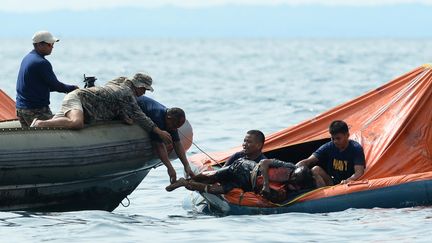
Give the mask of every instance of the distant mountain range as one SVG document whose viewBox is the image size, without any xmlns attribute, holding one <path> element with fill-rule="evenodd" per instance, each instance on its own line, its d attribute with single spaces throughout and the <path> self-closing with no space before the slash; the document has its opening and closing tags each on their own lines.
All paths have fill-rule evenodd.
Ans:
<svg viewBox="0 0 432 243">
<path fill-rule="evenodd" d="M 392 6 L 364 6 L 360 7 L 338 6 L 318 6 L 314 5 L 290 6 L 226 6 L 190 9 L 175 7 L 147 8 L 124 8 L 104 10 L 82 11 L 62 11 L 38 13 L 0 13 L 0 38 L 30 37 L 36 30 L 47 29 L 59 36 L 67 37 L 132 38 L 142 37 L 147 38 L 364 38 L 428 38 L 432 37 L 432 5 L 400 4 Z"/>
</svg>

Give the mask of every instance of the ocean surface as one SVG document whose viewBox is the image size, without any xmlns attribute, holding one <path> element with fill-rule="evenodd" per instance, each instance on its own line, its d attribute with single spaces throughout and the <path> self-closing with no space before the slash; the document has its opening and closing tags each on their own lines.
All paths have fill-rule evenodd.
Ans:
<svg viewBox="0 0 432 243">
<path fill-rule="evenodd" d="M 330 108 L 350 100 L 391 80 L 425 63 L 432 62 L 432 39 L 403 40 L 387 39 L 283 39 L 279 40 L 263 39 L 181 39 L 63 39 L 55 45 L 52 55 L 48 56 L 59 79 L 66 83 L 82 86 L 83 74 L 97 77 L 99 86 L 118 76 L 130 76 L 139 71 L 146 71 L 153 77 L 155 92 L 147 94 L 168 106 L 183 107 L 194 129 L 194 141 L 207 152 L 223 150 L 240 145 L 247 130 L 258 129 L 269 134 L 311 118 Z M 218 217 L 199 214 L 186 205 L 191 192 L 181 189 L 168 193 L 164 189 L 169 182 L 165 167 L 159 167 L 151 172 L 130 196 L 130 206 L 126 208 L 120 205 L 114 212 L 92 211 L 52 213 L 0 212 L 0 242 L 204 242 L 358 242 L 362 241 L 385 242 L 429 242 L 432 228 L 432 207 L 422 207 L 399 209 L 350 209 L 342 212 L 318 214 L 291 213 L 275 215 L 237 216 Z M 0 88 L 14 98 L 17 73 L 22 57 L 32 49 L 31 40 L 15 39 L 0 39 Z M 64 94 L 52 93 L 51 108 L 54 112 L 58 110 Z M 179 176 L 182 174 L 181 162 L 173 161 Z M 198 148 L 192 147 L 187 155 L 199 153 Z"/>
</svg>

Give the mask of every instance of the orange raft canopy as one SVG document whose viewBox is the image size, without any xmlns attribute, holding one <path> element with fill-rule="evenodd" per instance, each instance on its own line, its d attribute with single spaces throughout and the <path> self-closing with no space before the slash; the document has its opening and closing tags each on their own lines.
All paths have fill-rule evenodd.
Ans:
<svg viewBox="0 0 432 243">
<path fill-rule="evenodd" d="M 251 192 L 244 193 L 239 189 L 234 189 L 223 197 L 231 205 L 267 208 L 297 206 L 297 211 L 318 212 L 343 210 L 352 207 L 394 207 L 416 205 L 407 201 L 406 195 L 398 195 L 399 204 L 395 203 L 386 204 L 387 199 L 383 198 L 379 199 L 381 195 L 390 196 L 383 192 L 389 188 L 407 184 L 414 182 L 430 181 L 431 184 L 416 185 L 424 188 L 426 194 L 432 191 L 432 64 L 425 64 L 395 79 L 384 85 L 357 98 L 321 114 L 314 118 L 267 136 L 263 151 L 270 158 L 274 157 L 288 161 L 297 161 L 307 157 L 322 144 L 329 141 L 328 127 L 332 120 L 343 120 L 347 122 L 350 128 L 351 139 L 355 140 L 362 144 L 366 158 L 366 172 L 359 180 L 346 185 L 339 185 L 319 189 L 300 196 L 282 205 L 276 205 Z M 332 207 L 328 205 L 321 208 L 315 205 L 313 210 L 300 210 L 312 202 L 330 198 L 346 200 L 341 207 Z M 211 169 L 216 163 L 203 154 L 198 154 L 190 158 L 193 164 L 199 166 L 201 170 Z M 219 163 L 223 163 L 232 153 L 239 151 L 240 146 L 224 152 L 211 153 L 210 156 Z M 355 203 L 364 198 L 366 192 L 374 192 L 370 198 L 366 198 L 368 205 L 363 205 Z M 432 198 L 421 197 L 418 205 L 423 205 Z M 397 190 L 408 190 L 412 192 L 412 188 L 405 187 Z"/>
<path fill-rule="evenodd" d="M 7 120 L 16 119 L 15 104 L 15 102 L 5 93 L 0 89 L 0 121 Z"/>
</svg>

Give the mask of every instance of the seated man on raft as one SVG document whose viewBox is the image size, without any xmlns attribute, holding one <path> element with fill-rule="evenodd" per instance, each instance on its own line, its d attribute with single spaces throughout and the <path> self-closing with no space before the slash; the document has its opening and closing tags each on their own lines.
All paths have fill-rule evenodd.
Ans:
<svg viewBox="0 0 432 243">
<path fill-rule="evenodd" d="M 263 133 L 261 131 L 257 130 L 249 130 L 246 134 L 244 138 L 242 146 L 243 150 L 232 155 L 222 167 L 226 167 L 230 165 L 235 161 L 240 158 L 242 158 L 254 161 L 257 163 L 261 161 L 263 159 L 267 159 L 267 157 L 262 153 L 262 149 L 265 141 L 265 137 Z"/>
<path fill-rule="evenodd" d="M 310 170 L 305 166 L 298 167 L 292 163 L 282 161 L 275 159 L 267 159 L 261 160 L 258 164 L 254 161 L 240 158 L 228 166 L 215 171 L 205 172 L 197 175 L 192 179 L 186 179 L 182 178 L 165 188 L 168 192 L 180 187 L 184 187 L 189 190 L 214 194 L 226 194 L 234 188 L 240 188 L 247 192 L 253 192 L 258 193 L 273 202 L 281 202 L 285 201 L 289 192 L 316 188 L 316 182 Z M 275 182 L 283 185 L 282 190 L 273 190 L 270 185 L 270 182 Z"/>
<path fill-rule="evenodd" d="M 336 120 L 331 123 L 329 127 L 329 132 L 331 136 L 331 140 L 322 146 L 312 154 L 309 158 L 302 160 L 297 163 L 298 166 L 306 166 L 313 169 L 311 170 L 315 177 L 319 177 L 325 184 L 325 186 L 330 186 L 338 184 L 344 184 L 356 180 L 363 175 L 365 168 L 365 155 L 362 147 L 358 142 L 349 139 L 350 134 L 349 133 L 348 126 L 344 121 Z"/>
</svg>

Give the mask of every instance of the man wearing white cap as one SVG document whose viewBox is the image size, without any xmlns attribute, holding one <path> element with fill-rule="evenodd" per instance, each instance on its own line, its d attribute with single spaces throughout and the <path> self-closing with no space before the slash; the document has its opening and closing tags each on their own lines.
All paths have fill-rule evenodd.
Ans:
<svg viewBox="0 0 432 243">
<path fill-rule="evenodd" d="M 50 92 L 53 91 L 68 93 L 78 88 L 77 86 L 65 84 L 59 81 L 53 71 L 52 64 L 44 57 L 51 54 L 55 42 L 60 40 L 47 31 L 37 31 L 33 37 L 33 43 L 34 49 L 23 58 L 18 75 L 16 89 L 17 93 L 16 98 L 16 103 L 17 115 L 23 127 L 28 127 L 34 118 L 45 120 L 52 118 L 52 113 L 49 107 L 50 101 Z"/>
</svg>

